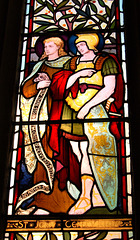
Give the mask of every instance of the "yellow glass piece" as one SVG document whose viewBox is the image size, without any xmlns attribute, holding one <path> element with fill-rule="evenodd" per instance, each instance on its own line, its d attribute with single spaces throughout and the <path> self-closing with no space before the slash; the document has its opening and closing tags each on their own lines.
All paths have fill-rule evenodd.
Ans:
<svg viewBox="0 0 140 240">
<path fill-rule="evenodd" d="M 95 33 L 91 34 L 86 35 L 88 34 L 77 35 L 78 37 L 79 38 L 75 41 L 76 43 L 76 44 L 80 42 L 85 41 L 87 44 L 90 50 L 91 49 L 96 49 L 97 44 L 98 46 L 99 40 L 99 36 Z"/>
<path fill-rule="evenodd" d="M 70 92 L 69 95 L 66 99 L 67 104 L 73 109 L 76 111 L 77 111 L 87 102 L 94 97 L 94 95 L 99 91 L 96 89 L 91 89 L 89 88 L 83 93 L 81 93 L 79 89 L 78 94 L 76 98 L 74 99 L 73 100 L 72 96 Z M 99 71 L 92 76 L 93 77 L 84 78 L 80 78 L 79 81 L 79 85 L 83 83 L 90 84 L 94 84 L 100 86 L 104 85 L 103 84 L 103 79 L 101 73 L 101 71 Z M 76 71 L 77 72 L 82 69 L 93 68 L 94 70 L 94 64 L 91 62 L 82 62 L 78 64 Z"/>
</svg>

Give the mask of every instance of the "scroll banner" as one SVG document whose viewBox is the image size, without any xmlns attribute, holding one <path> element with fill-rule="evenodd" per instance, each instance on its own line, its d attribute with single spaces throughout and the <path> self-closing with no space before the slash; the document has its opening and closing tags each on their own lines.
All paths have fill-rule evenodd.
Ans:
<svg viewBox="0 0 140 240">
<path fill-rule="evenodd" d="M 55 170 L 51 159 L 49 159 L 44 151 L 40 138 L 39 131 L 39 127 L 38 125 L 30 124 L 29 127 L 29 132 L 33 150 L 35 154 L 38 161 L 42 163 L 46 170 L 49 182 L 49 184 L 47 184 L 44 182 L 40 182 L 40 183 L 35 185 L 31 188 L 26 190 L 22 193 L 18 199 L 16 207 L 16 209 L 26 200 L 30 198 L 39 192 L 43 192 L 47 194 L 49 194 L 52 188 Z M 38 122 L 39 117 L 39 113 L 44 100 L 47 94 L 48 88 L 44 88 L 46 89 L 41 89 L 38 93 L 32 104 L 31 111 L 29 117 L 29 122 L 32 121 L 36 121 Z"/>
</svg>

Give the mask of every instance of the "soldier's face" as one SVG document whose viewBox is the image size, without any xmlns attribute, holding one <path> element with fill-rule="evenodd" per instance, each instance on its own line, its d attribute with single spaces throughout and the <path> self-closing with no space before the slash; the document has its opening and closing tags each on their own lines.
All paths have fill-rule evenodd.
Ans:
<svg viewBox="0 0 140 240">
<path fill-rule="evenodd" d="M 86 54 L 89 50 L 88 46 L 87 46 L 86 42 L 82 41 L 84 42 L 80 42 L 76 44 L 77 49 L 82 55 Z"/>
</svg>

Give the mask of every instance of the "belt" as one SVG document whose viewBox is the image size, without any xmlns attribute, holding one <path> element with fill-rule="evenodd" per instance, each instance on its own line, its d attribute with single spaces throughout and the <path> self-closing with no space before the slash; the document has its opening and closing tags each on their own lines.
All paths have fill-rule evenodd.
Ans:
<svg viewBox="0 0 140 240">
<path fill-rule="evenodd" d="M 81 83 L 79 86 L 81 94 L 82 93 L 86 93 L 84 92 L 88 89 L 95 89 L 99 90 L 103 88 L 102 87 L 98 85 L 94 84 Z"/>
</svg>

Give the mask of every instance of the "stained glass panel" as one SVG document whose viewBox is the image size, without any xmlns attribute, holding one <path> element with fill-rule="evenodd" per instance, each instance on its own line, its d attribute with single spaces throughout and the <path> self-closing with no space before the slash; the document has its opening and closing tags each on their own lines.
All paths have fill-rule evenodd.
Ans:
<svg viewBox="0 0 140 240">
<path fill-rule="evenodd" d="M 93 1 L 77 0 L 56 1 L 28 0 L 26 4 L 23 37 L 23 43 L 21 53 L 21 66 L 19 74 L 19 87 L 13 144 L 13 149 L 7 213 L 9 217 L 5 237 L 10 240 L 31 239 L 69 240 L 78 239 L 125 239 L 133 239 L 132 224 L 132 181 L 129 127 L 128 94 L 126 62 L 123 1 L 113 0 L 97 0 Z"/>
</svg>

